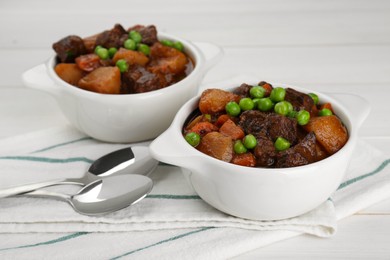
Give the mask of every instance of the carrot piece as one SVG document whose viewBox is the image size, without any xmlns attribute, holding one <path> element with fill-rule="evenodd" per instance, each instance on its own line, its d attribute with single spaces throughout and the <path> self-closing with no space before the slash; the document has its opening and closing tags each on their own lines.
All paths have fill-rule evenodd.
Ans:
<svg viewBox="0 0 390 260">
<path fill-rule="evenodd" d="M 209 122 L 205 121 L 206 122 L 199 122 L 194 125 L 194 126 L 190 128 L 188 132 L 194 132 L 202 136 L 206 135 L 206 134 L 214 131 L 218 131 L 218 129 L 216 126 Z"/>
<path fill-rule="evenodd" d="M 324 109 L 328 109 L 332 111 L 333 115 L 334 113 L 334 111 L 332 107 L 331 103 L 325 103 L 320 106 L 320 110 Z"/>
<path fill-rule="evenodd" d="M 232 120 L 228 119 L 221 127 L 219 130 L 219 132 L 227 136 L 229 136 L 234 140 L 236 140 L 244 138 L 245 134 L 241 127 L 236 125 Z"/>
<path fill-rule="evenodd" d="M 265 96 L 270 96 L 271 93 L 273 88 L 269 83 L 266 83 L 260 86 L 263 87 L 265 90 L 266 91 Z"/>
<path fill-rule="evenodd" d="M 221 115 L 220 115 L 217 119 L 214 124 L 218 127 L 221 127 L 226 121 L 230 119 L 231 121 L 232 119 L 233 118 L 229 115 L 227 114 L 223 114 Z"/>
<path fill-rule="evenodd" d="M 241 154 L 235 154 L 231 162 L 234 164 L 241 165 L 241 166 L 254 167 L 256 164 L 256 160 L 253 154 L 249 152 Z"/>
<path fill-rule="evenodd" d="M 93 53 L 90 54 L 82 55 L 76 58 L 75 61 L 79 68 L 83 70 L 83 71 L 90 72 L 96 69 L 97 68 L 101 67 L 100 59 L 99 56 Z"/>
</svg>

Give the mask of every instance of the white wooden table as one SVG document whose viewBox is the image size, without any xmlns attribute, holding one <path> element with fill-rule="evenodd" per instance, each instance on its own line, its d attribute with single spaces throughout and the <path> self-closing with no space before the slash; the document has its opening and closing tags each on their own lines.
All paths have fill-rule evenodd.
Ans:
<svg viewBox="0 0 390 260">
<path fill-rule="evenodd" d="M 46 60 L 52 52 L 50 44 L 67 35 L 74 34 L 84 36 L 110 28 L 117 22 L 127 26 L 135 24 L 155 24 L 162 31 L 177 35 L 192 41 L 206 41 L 218 44 L 226 50 L 224 58 L 206 77 L 204 82 L 213 82 L 241 74 L 255 75 L 261 80 L 287 83 L 317 90 L 357 93 L 367 98 L 372 103 L 372 112 L 362 128 L 360 136 L 390 156 L 390 0 L 349 0 L 313 1 L 303 0 L 221 1 L 204 0 L 182 1 L 177 0 L 153 1 L 79 1 L 75 0 L 61 1 L 37 0 L 1 0 L 0 8 L 0 139 L 68 123 L 52 98 L 45 93 L 23 88 L 20 76 L 23 71 Z M 390 199 L 365 209 L 339 223 L 339 232 L 332 238 L 322 239 L 305 235 L 270 245 L 237 257 L 239 259 L 266 258 L 311 259 L 318 258 L 390 259 Z"/>
</svg>

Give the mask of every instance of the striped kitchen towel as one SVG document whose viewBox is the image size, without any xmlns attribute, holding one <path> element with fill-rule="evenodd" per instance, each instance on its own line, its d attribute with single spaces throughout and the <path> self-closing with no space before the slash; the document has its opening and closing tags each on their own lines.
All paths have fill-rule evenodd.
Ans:
<svg viewBox="0 0 390 260">
<path fill-rule="evenodd" d="M 110 259 L 127 258 L 148 259 L 154 258 L 163 259 L 225 259 L 274 242 L 304 233 L 325 237 L 335 234 L 337 220 L 390 196 L 390 172 L 386 167 L 389 162 L 382 154 L 361 140 L 358 145 L 345 180 L 340 186 L 338 191 L 326 202 L 311 212 L 292 219 L 277 221 L 253 221 L 232 217 L 216 210 L 201 200 L 185 181 L 179 168 L 162 164 L 150 175 L 155 185 L 152 192 L 145 199 L 130 207 L 107 215 L 92 217 L 78 214 L 65 202 L 43 198 L 17 197 L 0 199 L 0 259 L 24 258 L 33 259 Z M 79 177 L 86 171 L 93 160 L 109 152 L 128 146 L 124 144 L 113 144 L 103 143 L 89 138 L 70 127 L 61 127 L 0 141 L 0 188 L 26 183 L 63 177 Z M 68 185 L 47 188 L 62 192 L 75 193 L 80 187 Z"/>
</svg>

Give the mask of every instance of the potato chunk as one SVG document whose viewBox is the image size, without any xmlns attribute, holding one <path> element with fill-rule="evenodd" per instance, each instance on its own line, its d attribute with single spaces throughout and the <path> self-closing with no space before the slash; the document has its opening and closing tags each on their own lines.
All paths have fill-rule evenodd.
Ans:
<svg viewBox="0 0 390 260">
<path fill-rule="evenodd" d="M 74 63 L 61 63 L 57 65 L 56 65 L 54 69 L 58 76 L 63 80 L 68 83 L 72 85 L 77 85 L 78 81 L 86 74 Z"/>
<path fill-rule="evenodd" d="M 144 66 L 148 63 L 149 59 L 146 55 L 140 52 L 126 49 L 124 48 L 120 48 L 115 54 L 112 59 L 115 64 L 119 59 L 123 59 L 126 60 L 129 65 L 137 64 L 143 66 Z"/>
<path fill-rule="evenodd" d="M 224 90 L 218 89 L 208 89 L 204 91 L 203 91 L 202 95 L 201 95 L 199 103 L 199 107 L 200 111 L 204 114 L 214 114 L 224 112 L 226 104 L 231 101 L 234 101 L 238 103 L 240 99 L 240 96 Z"/>
<path fill-rule="evenodd" d="M 233 142 L 231 138 L 222 134 L 218 132 L 211 132 L 207 134 L 201 139 L 201 141 L 199 145 L 198 145 L 197 149 L 204 153 L 220 160 L 222 160 L 226 162 L 230 162 L 232 160 L 233 156 Z"/>
<path fill-rule="evenodd" d="M 314 132 L 317 140 L 324 148 L 329 154 L 333 154 L 340 150 L 344 146 L 348 139 L 348 134 L 347 130 L 338 117 L 333 115 L 329 116 L 324 116 L 311 118 L 309 122 L 305 127 L 306 130 L 310 132 Z"/>
<path fill-rule="evenodd" d="M 116 67 L 101 67 L 96 69 L 81 79 L 78 84 L 79 87 L 87 90 L 105 94 L 119 94 L 121 85 L 121 76 L 119 68 L 115 66 Z"/>
</svg>

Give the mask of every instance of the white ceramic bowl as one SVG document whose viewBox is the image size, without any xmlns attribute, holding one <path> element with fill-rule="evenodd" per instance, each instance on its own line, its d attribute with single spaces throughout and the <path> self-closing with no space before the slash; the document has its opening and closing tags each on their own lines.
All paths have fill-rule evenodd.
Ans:
<svg viewBox="0 0 390 260">
<path fill-rule="evenodd" d="M 345 124 L 349 133 L 349 139 L 343 148 L 333 155 L 321 161 L 300 167 L 273 169 L 244 167 L 224 162 L 207 155 L 195 149 L 186 142 L 182 135 L 182 128 L 187 116 L 198 106 L 199 96 L 191 99 L 177 113 L 174 120 L 169 128 L 151 143 L 150 147 L 151 155 L 159 161 L 183 167 L 183 172 L 195 190 L 202 199 L 217 209 L 234 216 L 256 220 L 275 220 L 289 218 L 308 212 L 327 200 L 340 184 L 346 171 L 353 150 L 357 142 L 359 128 L 369 112 L 369 105 L 363 98 L 349 94 L 327 94 L 317 92 L 322 102 L 331 102 L 335 112 Z M 306 93 L 315 92 L 293 86 L 281 84 L 274 84 L 275 86 L 290 87 Z M 232 88 L 237 85 L 226 86 Z"/>
<path fill-rule="evenodd" d="M 184 44 L 186 53 L 194 60 L 194 70 L 185 78 L 179 82 L 165 88 L 145 93 L 120 95 L 101 94 L 88 91 L 72 86 L 58 77 L 54 70 L 56 59 L 55 54 L 44 64 L 39 65 L 25 72 L 22 76 L 23 81 L 26 86 L 48 92 L 54 96 L 67 119 L 79 130 L 96 139 L 109 142 L 136 142 L 151 139 L 163 132 L 170 125 L 175 114 L 182 105 L 197 93 L 198 87 L 205 74 L 222 56 L 222 49 L 215 45 L 208 43 L 192 43 L 183 39 L 159 32 L 158 38 L 180 41 Z"/>
</svg>

